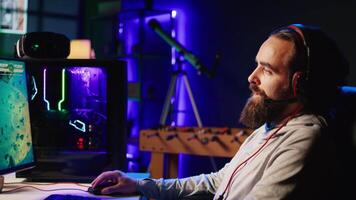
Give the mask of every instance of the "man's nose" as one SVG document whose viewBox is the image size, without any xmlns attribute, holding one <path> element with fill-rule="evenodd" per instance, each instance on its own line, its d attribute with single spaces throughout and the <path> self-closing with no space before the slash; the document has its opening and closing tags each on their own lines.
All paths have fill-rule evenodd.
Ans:
<svg viewBox="0 0 356 200">
<path fill-rule="evenodd" d="M 248 82 L 251 84 L 260 85 L 260 81 L 257 75 L 258 73 L 258 68 L 257 68 L 249 75 L 248 80 Z"/>
</svg>

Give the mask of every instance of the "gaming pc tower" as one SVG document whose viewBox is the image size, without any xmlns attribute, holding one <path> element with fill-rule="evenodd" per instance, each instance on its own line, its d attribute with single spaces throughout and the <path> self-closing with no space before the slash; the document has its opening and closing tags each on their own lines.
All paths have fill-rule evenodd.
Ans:
<svg viewBox="0 0 356 200">
<path fill-rule="evenodd" d="M 70 181 L 89 182 L 103 171 L 117 169 L 126 170 L 126 117 L 127 91 L 126 66 L 125 62 L 116 60 L 76 59 L 56 59 L 42 60 L 26 60 L 28 75 L 30 82 L 30 101 L 29 105 L 32 129 L 32 134 L 36 163 L 36 168 L 17 173 L 17 177 L 22 177 L 33 180 L 46 181 Z"/>
</svg>

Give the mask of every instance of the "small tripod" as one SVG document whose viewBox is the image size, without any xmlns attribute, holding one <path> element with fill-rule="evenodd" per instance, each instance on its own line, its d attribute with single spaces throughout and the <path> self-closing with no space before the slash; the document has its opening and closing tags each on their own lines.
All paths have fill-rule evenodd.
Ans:
<svg viewBox="0 0 356 200">
<path fill-rule="evenodd" d="M 178 70 L 175 70 L 172 74 L 167 95 L 165 99 L 164 107 L 163 108 L 160 119 L 160 124 L 161 126 L 165 126 L 166 120 L 170 109 L 172 97 L 176 88 L 178 77 L 182 76 L 183 80 L 184 85 L 185 84 L 192 106 L 195 117 L 197 121 L 198 127 L 202 127 L 202 124 L 200 116 L 195 102 L 191 88 L 187 74 L 183 69 L 182 71 L 180 64 L 179 65 Z"/>
</svg>

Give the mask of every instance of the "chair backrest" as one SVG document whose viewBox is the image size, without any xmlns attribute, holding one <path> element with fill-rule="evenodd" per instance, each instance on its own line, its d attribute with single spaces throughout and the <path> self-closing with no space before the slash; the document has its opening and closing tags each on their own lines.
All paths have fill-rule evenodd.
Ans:
<svg viewBox="0 0 356 200">
<path fill-rule="evenodd" d="M 337 103 L 334 110 L 334 120 L 335 130 L 334 135 L 337 142 L 343 142 L 339 145 L 345 144 L 341 148 L 349 148 L 350 151 L 346 153 L 356 156 L 356 141 L 356 87 L 350 86 L 344 86 L 340 88 L 340 94 L 337 100 Z"/>
<path fill-rule="evenodd" d="M 350 195 L 355 196 L 356 192 L 352 183 L 351 185 L 350 183 L 356 180 L 356 86 L 344 86 L 340 87 L 340 91 L 334 111 L 334 119 L 332 120 L 333 134 L 333 139 L 336 146 L 336 155 L 338 159 L 338 165 L 341 167 L 338 172 L 341 178 L 339 182 L 341 189 L 342 195 Z"/>
</svg>

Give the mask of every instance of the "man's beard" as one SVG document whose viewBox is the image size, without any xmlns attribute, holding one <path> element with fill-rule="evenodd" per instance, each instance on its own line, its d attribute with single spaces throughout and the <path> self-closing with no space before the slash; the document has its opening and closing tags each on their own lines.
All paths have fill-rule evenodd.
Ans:
<svg viewBox="0 0 356 200">
<path fill-rule="evenodd" d="M 255 129 L 261 126 L 265 123 L 267 122 L 271 122 L 276 119 L 285 108 L 287 106 L 284 104 L 279 104 L 267 103 L 269 102 L 265 100 L 268 99 L 268 98 L 264 91 L 260 90 L 257 86 L 253 85 L 250 85 L 250 88 L 255 94 L 248 99 L 241 113 L 239 121 L 245 126 L 250 128 Z"/>
</svg>

